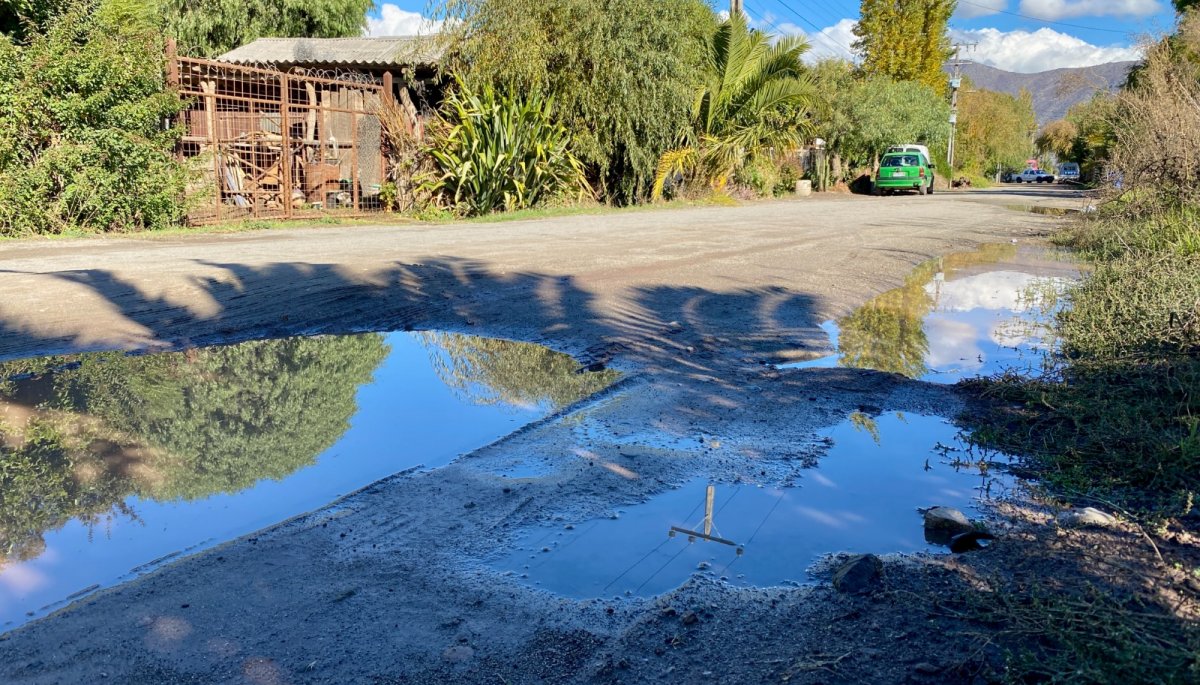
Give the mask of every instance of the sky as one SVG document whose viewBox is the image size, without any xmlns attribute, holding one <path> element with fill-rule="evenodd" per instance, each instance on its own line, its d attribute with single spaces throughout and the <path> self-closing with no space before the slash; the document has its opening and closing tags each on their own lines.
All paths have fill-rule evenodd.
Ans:
<svg viewBox="0 0 1200 685">
<path fill-rule="evenodd" d="M 1008 71 L 1031 73 L 1065 67 L 1078 67 L 1139 58 L 1137 46 L 1141 38 L 1168 32 L 1174 21 L 1174 11 L 1168 0 L 960 0 L 949 25 L 953 42 L 972 45 L 963 48 L 962 57 Z M 852 58 L 853 27 L 858 16 L 858 0 L 742 0 L 752 25 L 780 34 L 805 34 L 811 43 L 810 60 L 830 56 Z M 368 34 L 377 36 L 427 33 L 438 28 L 422 15 L 428 0 L 395 0 L 378 4 L 368 16 Z M 727 9 L 727 2 L 711 0 L 717 9 Z"/>
</svg>

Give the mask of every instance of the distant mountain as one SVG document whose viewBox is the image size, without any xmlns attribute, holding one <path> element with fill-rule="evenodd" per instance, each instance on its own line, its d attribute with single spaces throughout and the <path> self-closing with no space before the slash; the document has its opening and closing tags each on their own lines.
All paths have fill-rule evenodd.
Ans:
<svg viewBox="0 0 1200 685">
<path fill-rule="evenodd" d="M 1064 68 L 1029 74 L 1009 72 L 978 63 L 966 64 L 961 71 L 976 87 L 1015 95 L 1023 88 L 1031 92 L 1036 118 L 1039 126 L 1063 117 L 1071 106 L 1091 98 L 1097 90 L 1115 90 L 1124 82 L 1129 71 L 1137 62 L 1125 61 L 1078 68 Z"/>
</svg>

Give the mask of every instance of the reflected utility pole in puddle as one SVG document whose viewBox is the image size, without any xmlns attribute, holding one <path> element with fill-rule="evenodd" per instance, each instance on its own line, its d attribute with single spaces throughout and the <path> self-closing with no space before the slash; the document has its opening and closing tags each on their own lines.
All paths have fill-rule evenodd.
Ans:
<svg viewBox="0 0 1200 685">
<path fill-rule="evenodd" d="M 687 535 L 689 543 L 694 543 L 697 538 L 735 547 L 736 554 L 740 556 L 744 551 L 744 547 L 735 542 L 713 534 L 715 527 L 713 520 L 713 510 L 715 495 L 715 485 L 709 484 L 706 489 L 705 506 L 705 513 L 703 521 L 703 532 L 688 529 L 677 526 L 671 526 L 668 532 L 669 537 L 674 538 L 678 532 Z"/>
</svg>

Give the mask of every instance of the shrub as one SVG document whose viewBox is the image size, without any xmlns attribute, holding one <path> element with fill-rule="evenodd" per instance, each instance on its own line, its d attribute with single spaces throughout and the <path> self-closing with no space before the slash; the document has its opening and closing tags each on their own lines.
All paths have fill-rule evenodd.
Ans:
<svg viewBox="0 0 1200 685">
<path fill-rule="evenodd" d="M 21 46 L 0 35 L 0 234 L 9 236 L 84 231 L 119 231 L 163 227 L 181 218 L 185 175 L 172 155 L 176 133 L 166 124 L 180 108 L 179 99 L 165 88 L 163 49 L 160 38 L 144 25 L 121 22 L 117 13 L 98 11 L 98 2 L 80 0 L 49 21 L 46 30 Z"/>
<path fill-rule="evenodd" d="M 583 197 L 588 191 L 581 164 L 569 149 L 570 136 L 564 125 L 553 122 L 553 101 L 534 93 L 525 97 L 502 94 L 486 84 L 476 92 L 460 83 L 458 89 L 449 95 L 444 105 L 441 121 L 432 128 L 428 152 L 437 166 L 437 175 L 426 184 L 434 194 L 463 214 L 477 215 L 499 210 L 513 210 L 533 207 L 543 200 L 571 191 Z"/>
</svg>

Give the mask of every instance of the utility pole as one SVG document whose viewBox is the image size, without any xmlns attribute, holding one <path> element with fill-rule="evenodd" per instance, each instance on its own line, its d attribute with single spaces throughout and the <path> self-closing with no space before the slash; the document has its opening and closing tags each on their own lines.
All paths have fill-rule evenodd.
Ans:
<svg viewBox="0 0 1200 685">
<path fill-rule="evenodd" d="M 954 54 L 952 61 L 953 73 L 950 80 L 951 94 L 950 132 L 947 153 L 947 159 L 949 167 L 949 173 L 953 175 L 955 153 L 958 99 L 961 82 L 961 66 L 970 62 L 959 58 L 962 48 L 973 50 L 979 43 L 963 44 L 953 44 Z"/>
<path fill-rule="evenodd" d="M 730 12 L 731 16 L 738 16 L 742 14 L 743 10 L 742 6 L 743 4 L 742 0 L 731 0 L 730 5 Z"/>
</svg>

